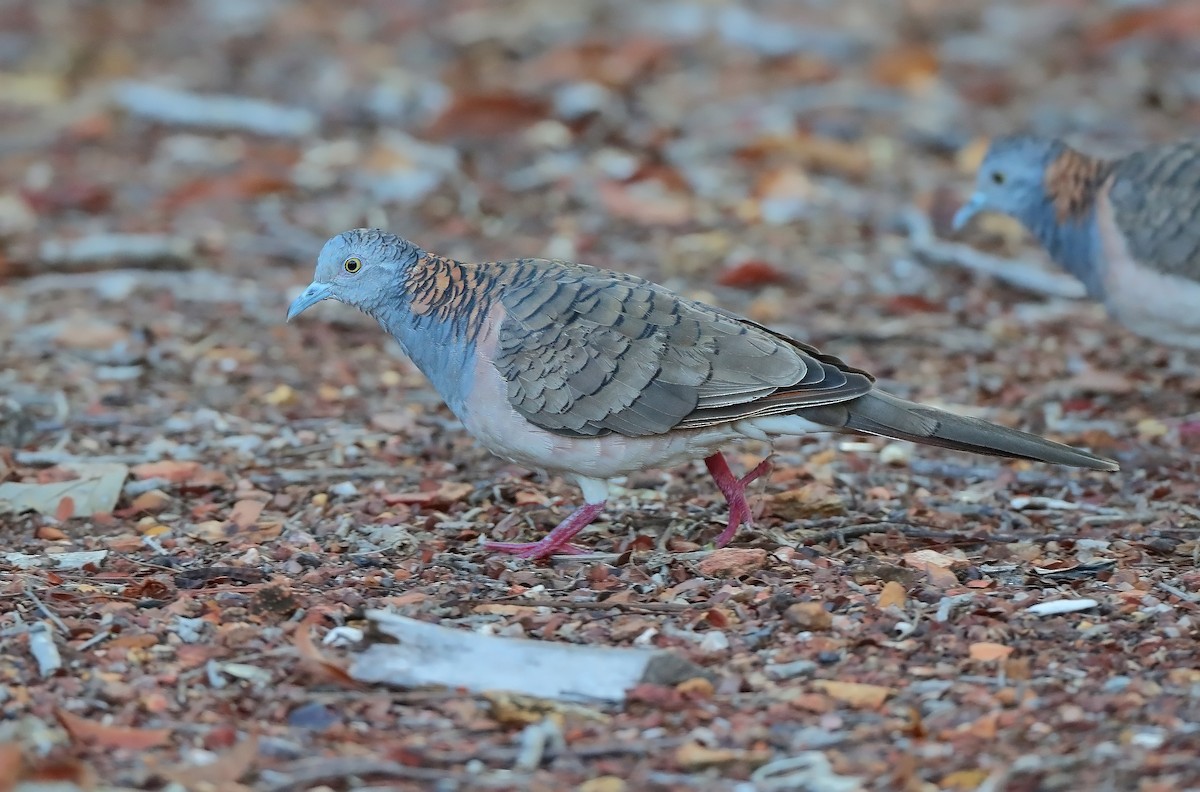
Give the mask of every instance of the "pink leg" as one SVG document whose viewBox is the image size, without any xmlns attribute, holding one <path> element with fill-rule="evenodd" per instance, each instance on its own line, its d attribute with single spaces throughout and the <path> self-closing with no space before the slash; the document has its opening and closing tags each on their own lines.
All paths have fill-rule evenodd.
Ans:
<svg viewBox="0 0 1200 792">
<path fill-rule="evenodd" d="M 749 528 L 752 523 L 750 510 L 747 503 L 745 491 L 748 485 L 771 470 L 772 466 L 769 458 L 762 461 L 751 471 L 739 479 L 731 471 L 722 453 L 718 452 L 706 458 L 705 463 L 714 481 L 724 494 L 729 505 L 729 514 L 727 526 L 717 538 L 716 547 L 723 547 L 733 538 L 739 526 L 744 524 Z"/>
<path fill-rule="evenodd" d="M 587 551 L 569 543 L 577 534 L 596 519 L 606 505 L 602 502 L 582 505 L 561 522 L 546 536 L 538 542 L 522 543 L 486 542 L 485 547 L 490 550 L 511 554 L 530 559 L 543 559 L 555 554 L 579 554 Z"/>
</svg>

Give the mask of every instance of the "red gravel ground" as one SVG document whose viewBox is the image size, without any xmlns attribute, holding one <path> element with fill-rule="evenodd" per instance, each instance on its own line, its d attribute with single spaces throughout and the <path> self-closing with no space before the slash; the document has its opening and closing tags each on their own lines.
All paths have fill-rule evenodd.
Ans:
<svg viewBox="0 0 1200 792">
<path fill-rule="evenodd" d="M 99 789 L 279 790 L 372 789 L 967 791 L 1200 789 L 1200 519 L 1195 461 L 1200 360 L 1133 338 L 1074 292 L 1013 223 L 991 217 L 957 240 L 946 230 L 990 135 L 1030 128 L 1105 154 L 1185 135 L 1200 118 L 1200 14 L 1195 3 L 1027 2 L 512 2 L 68 2 L 0 3 L 0 483 L 39 510 L 0 517 L 0 790 Z M 597 555 L 536 565 L 483 552 L 481 539 L 536 539 L 580 500 L 575 486 L 500 462 L 477 447 L 373 322 L 333 303 L 283 324 L 326 236 L 359 225 L 383 225 L 441 253 L 468 259 L 555 255 L 638 273 L 770 324 L 877 374 L 890 391 L 1095 449 L 1122 462 L 1114 475 L 979 458 L 865 438 L 810 437 L 779 444 L 774 474 L 751 490 L 757 522 L 723 551 L 710 549 L 727 511 L 701 465 L 635 475 L 583 541 Z M 443 689 L 369 687 L 346 673 L 356 648 L 335 643 L 377 607 L 457 629 L 578 645 L 665 648 L 702 668 L 683 683 L 633 687 L 623 703 L 567 703 Z M 1041 616 L 1031 605 L 1091 599 L 1082 610 Z M 766 451 L 748 444 L 731 457 L 744 470 Z M 970 271 L 973 263 L 998 260 L 998 279 Z M 223 106 L 222 93 L 270 104 Z"/>
</svg>

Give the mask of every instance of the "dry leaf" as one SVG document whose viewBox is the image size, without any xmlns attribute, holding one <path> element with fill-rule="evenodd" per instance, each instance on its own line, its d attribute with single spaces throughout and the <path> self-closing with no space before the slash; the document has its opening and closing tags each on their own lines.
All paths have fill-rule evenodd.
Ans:
<svg viewBox="0 0 1200 792">
<path fill-rule="evenodd" d="M 200 463 L 193 461 L 162 460 L 162 461 L 146 463 L 134 466 L 132 470 L 133 475 L 139 479 L 161 478 L 173 483 L 181 483 L 188 480 L 200 470 Z"/>
<path fill-rule="evenodd" d="M 21 749 L 16 743 L 5 743 L 0 745 L 0 792 L 10 792 L 13 788 L 14 783 L 20 778 L 23 766 L 23 761 Z"/>
<path fill-rule="evenodd" d="M 892 688 L 870 684 L 838 681 L 834 680 L 818 680 L 813 683 L 815 687 L 834 699 L 855 707 L 874 708 L 881 706 L 892 692 Z"/>
<path fill-rule="evenodd" d="M 719 548 L 696 564 L 696 572 L 707 577 L 738 577 L 762 568 L 767 562 L 767 550 L 759 548 L 727 548 Z"/>
<path fill-rule="evenodd" d="M 487 95 L 478 94 L 457 96 L 428 128 L 427 133 L 430 138 L 454 141 L 475 140 L 493 142 L 497 137 L 518 132 L 547 117 L 550 109 L 547 103 L 542 99 L 513 94 L 498 93 Z"/>
<path fill-rule="evenodd" d="M 626 184 L 602 180 L 598 185 L 597 192 L 604 209 L 614 217 L 650 226 L 662 226 L 681 225 L 692 218 L 692 206 L 689 198 L 677 192 L 671 191 L 660 181 L 656 179 Z"/>
<path fill-rule="evenodd" d="M 730 764 L 741 758 L 741 752 L 730 749 L 718 748 L 709 748 L 693 741 L 689 741 L 680 746 L 675 753 L 675 760 L 680 767 L 686 771 L 692 772 L 709 768 Z"/>
<path fill-rule="evenodd" d="M 256 522 L 264 508 L 265 503 L 255 500 L 246 499 L 236 501 L 228 519 L 241 529 L 247 529 Z"/>
<path fill-rule="evenodd" d="M 821 602 L 798 602 L 789 606 L 785 612 L 785 616 L 789 622 L 803 630 L 828 630 L 832 625 L 832 617 Z"/>
<path fill-rule="evenodd" d="M 85 517 L 100 513 L 110 513 L 114 510 L 129 469 L 124 464 L 98 463 L 81 463 L 72 467 L 78 477 L 73 480 L 44 483 L 0 482 L 0 513 L 34 511 L 47 515 L 65 514 L 64 499 L 70 499 L 68 506 L 72 515 Z"/>
<path fill-rule="evenodd" d="M 626 792 L 627 786 L 626 781 L 618 776 L 610 775 L 606 775 L 587 780 L 578 786 L 576 792 Z"/>
<path fill-rule="evenodd" d="M 1013 651 L 1013 647 L 991 642 L 975 642 L 970 645 L 969 650 L 969 655 L 972 660 L 987 662 L 997 661 L 1007 658 Z"/>
<path fill-rule="evenodd" d="M 884 586 L 879 596 L 878 605 L 881 609 L 892 606 L 901 607 L 905 605 L 907 592 L 903 585 L 895 581 L 888 581 Z"/>
<path fill-rule="evenodd" d="M 87 719 L 59 708 L 55 708 L 55 713 L 60 723 L 75 741 L 91 744 L 97 747 L 138 751 L 161 746 L 169 742 L 172 733 L 170 729 L 146 729 L 105 724 Z"/>
<path fill-rule="evenodd" d="M 816 482 L 810 482 L 798 488 L 780 493 L 771 498 L 771 513 L 785 520 L 800 520 L 840 516 L 846 512 L 846 501 L 838 492 L 828 485 Z"/>
<path fill-rule="evenodd" d="M 177 765 L 160 768 L 156 772 L 165 778 L 188 789 L 195 789 L 205 786 L 215 789 L 227 789 L 249 772 L 258 755 L 258 735 L 253 733 L 211 762 L 199 765 Z"/>
<path fill-rule="evenodd" d="M 939 785 L 943 790 L 959 790 L 966 792 L 978 789 L 990 775 L 988 771 L 976 768 L 976 769 L 961 770 L 950 773 L 942 779 Z"/>
<path fill-rule="evenodd" d="M 728 268 L 718 276 L 717 281 L 720 285 L 741 289 L 756 290 L 764 286 L 790 283 L 791 276 L 768 262 L 760 260 L 747 260 Z"/>
<path fill-rule="evenodd" d="M 322 616 L 313 610 L 308 617 L 298 625 L 294 633 L 293 644 L 297 651 L 306 670 L 312 675 L 356 689 L 362 689 L 364 686 L 350 676 L 346 668 L 337 662 L 326 657 L 312 640 L 311 627 Z"/>
</svg>

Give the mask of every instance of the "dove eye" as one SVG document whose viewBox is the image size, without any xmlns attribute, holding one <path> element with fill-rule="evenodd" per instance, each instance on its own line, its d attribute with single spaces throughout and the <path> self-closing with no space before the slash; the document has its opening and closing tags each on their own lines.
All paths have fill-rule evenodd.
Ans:
<svg viewBox="0 0 1200 792">
<path fill-rule="evenodd" d="M 356 257 L 350 257 L 345 260 L 343 265 L 346 272 L 350 274 L 355 274 L 362 269 L 362 261 Z"/>
<path fill-rule="evenodd" d="M 994 184 L 999 185 L 1003 185 L 1005 182 L 1005 176 L 1003 172 L 997 171 L 993 171 L 991 175 L 991 179 Z"/>
</svg>

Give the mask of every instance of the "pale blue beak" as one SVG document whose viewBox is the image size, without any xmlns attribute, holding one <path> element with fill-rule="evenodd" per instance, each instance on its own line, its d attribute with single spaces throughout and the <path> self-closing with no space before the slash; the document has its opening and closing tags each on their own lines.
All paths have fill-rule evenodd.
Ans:
<svg viewBox="0 0 1200 792">
<path fill-rule="evenodd" d="M 962 230 L 973 217 L 987 208 L 987 200 L 985 195 L 977 192 L 957 211 L 952 220 L 952 229 L 957 232 Z"/>
<path fill-rule="evenodd" d="M 332 286 L 326 283 L 312 282 L 291 304 L 287 313 L 287 321 L 289 321 L 313 305 L 332 296 Z"/>
</svg>

